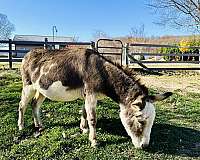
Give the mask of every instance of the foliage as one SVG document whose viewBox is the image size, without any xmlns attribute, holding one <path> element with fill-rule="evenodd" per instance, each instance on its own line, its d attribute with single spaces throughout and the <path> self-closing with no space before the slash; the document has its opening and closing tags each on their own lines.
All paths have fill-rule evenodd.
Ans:
<svg viewBox="0 0 200 160">
<path fill-rule="evenodd" d="M 40 137 L 34 138 L 33 133 L 34 133 L 31 107 L 29 105 L 25 117 L 25 129 L 19 132 L 17 127 L 18 107 L 18 103 L 20 100 L 22 86 L 20 76 L 16 72 L 0 73 L 0 144 L 0 159 L 71 159 L 77 160 L 82 159 L 153 159 L 176 160 L 185 159 L 185 160 L 198 158 L 200 155 L 199 149 L 200 139 L 200 128 L 199 124 L 200 120 L 200 112 L 199 108 L 200 104 L 200 94 L 188 94 L 184 96 L 176 93 L 170 98 L 162 102 L 156 104 L 157 112 L 156 121 L 153 127 L 152 132 L 150 146 L 147 150 L 138 150 L 134 148 L 130 138 L 129 138 L 122 125 L 119 116 L 119 106 L 109 99 L 105 99 L 98 102 L 97 111 L 97 134 L 99 142 L 99 146 L 95 149 L 91 147 L 88 139 L 88 135 L 83 135 L 79 134 L 79 126 L 80 116 L 79 111 L 84 103 L 81 99 L 70 102 L 54 102 L 46 100 L 41 108 L 42 112 L 42 119 L 45 129 Z M 151 94 L 157 92 L 156 90 L 151 90 Z"/>
<path fill-rule="evenodd" d="M 185 39 L 181 40 L 179 44 L 180 46 L 180 48 L 179 48 L 182 53 L 190 51 L 188 50 L 190 49 L 186 47 L 190 47 L 190 42 L 187 40 L 183 40 Z"/>
<path fill-rule="evenodd" d="M 182 39 L 178 44 L 174 44 L 174 46 L 181 46 L 178 48 L 169 48 L 163 47 L 157 50 L 159 53 L 168 54 L 183 54 L 183 56 L 171 56 L 165 55 L 164 58 L 165 60 L 170 61 L 178 61 L 182 60 L 185 61 L 189 61 L 194 60 L 192 61 L 197 61 L 199 60 L 199 56 L 184 56 L 184 54 L 199 54 L 199 49 L 198 49 L 194 47 L 199 47 L 200 45 L 200 40 L 198 39 Z"/>
<path fill-rule="evenodd" d="M 159 51 L 160 53 L 167 54 L 179 54 L 182 52 L 178 49 L 180 48 L 170 48 L 162 47 Z M 174 61 L 172 60 L 176 61 L 180 60 L 180 56 L 170 56 L 166 55 L 165 54 L 164 59 L 168 61 Z"/>
<path fill-rule="evenodd" d="M 183 54 L 199 54 L 199 49 L 193 48 L 191 47 L 196 47 L 200 46 L 200 40 L 192 39 L 187 40 L 183 39 L 184 40 L 181 40 L 179 44 L 180 46 L 180 48 L 179 48 Z M 199 60 L 199 56 L 183 56 L 183 60 L 190 60 L 197 61 Z M 189 47 L 191 48 L 188 48 Z"/>
</svg>

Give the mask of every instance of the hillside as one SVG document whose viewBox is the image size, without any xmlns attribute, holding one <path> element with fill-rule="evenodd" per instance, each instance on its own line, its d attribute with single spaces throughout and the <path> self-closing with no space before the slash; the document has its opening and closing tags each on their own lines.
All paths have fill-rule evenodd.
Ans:
<svg viewBox="0 0 200 160">
<path fill-rule="evenodd" d="M 174 44 L 179 43 L 181 40 L 185 40 L 194 41 L 200 40 L 200 35 L 196 35 L 182 36 L 177 36 L 169 35 L 169 36 L 153 37 L 140 38 L 134 37 L 119 37 L 119 39 L 123 41 L 125 43 L 143 43 L 160 44 Z"/>
</svg>

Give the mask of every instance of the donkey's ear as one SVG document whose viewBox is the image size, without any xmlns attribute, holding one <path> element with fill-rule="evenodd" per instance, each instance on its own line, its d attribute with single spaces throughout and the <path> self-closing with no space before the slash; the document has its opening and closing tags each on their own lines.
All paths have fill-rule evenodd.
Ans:
<svg viewBox="0 0 200 160">
<path fill-rule="evenodd" d="M 163 100 L 167 98 L 173 94 L 172 92 L 166 92 L 166 93 L 154 95 L 155 96 L 148 96 L 147 101 L 153 102 L 158 101 L 159 101 Z"/>
</svg>

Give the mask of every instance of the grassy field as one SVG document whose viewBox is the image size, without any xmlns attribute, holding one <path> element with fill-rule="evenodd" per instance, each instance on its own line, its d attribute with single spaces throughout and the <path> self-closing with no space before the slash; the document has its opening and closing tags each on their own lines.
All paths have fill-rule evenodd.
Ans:
<svg viewBox="0 0 200 160">
<path fill-rule="evenodd" d="M 82 100 L 78 100 L 70 102 L 54 102 L 46 100 L 41 108 L 42 112 L 41 115 L 45 129 L 40 137 L 34 138 L 33 133 L 34 133 L 31 106 L 29 106 L 25 116 L 25 129 L 19 132 L 17 126 L 18 111 L 17 111 L 21 93 L 21 79 L 17 71 L 0 71 L 0 159 L 72 159 L 76 160 L 83 159 L 153 159 L 186 159 L 200 159 L 200 93 L 188 93 L 185 95 L 180 95 L 179 92 L 175 92 L 173 96 L 162 102 L 156 103 L 157 116 L 152 132 L 150 145 L 148 149 L 144 150 L 138 150 L 133 147 L 131 140 L 127 135 L 123 127 L 119 118 L 119 106 L 108 98 L 98 102 L 97 111 L 97 115 L 98 119 L 97 124 L 97 134 L 100 145 L 95 149 L 90 147 L 88 136 L 80 134 L 79 127 L 80 116 L 79 111 L 84 103 Z M 158 92 L 155 88 L 151 88 L 151 92 Z"/>
</svg>

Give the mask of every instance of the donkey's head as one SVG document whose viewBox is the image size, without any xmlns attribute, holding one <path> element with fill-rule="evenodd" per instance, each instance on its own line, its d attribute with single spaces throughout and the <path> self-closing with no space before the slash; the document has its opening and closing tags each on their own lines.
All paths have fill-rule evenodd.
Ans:
<svg viewBox="0 0 200 160">
<path fill-rule="evenodd" d="M 133 143 L 136 148 L 144 148 L 148 146 L 149 145 L 151 129 L 152 128 L 155 117 L 155 109 L 153 103 L 153 102 L 158 101 L 164 100 L 166 98 L 172 95 L 172 93 L 170 92 L 165 92 L 167 93 L 150 96 L 146 96 L 140 95 L 142 96 L 137 96 L 137 98 L 133 100 L 131 100 L 126 104 L 128 105 L 120 104 L 120 117 L 123 124 L 128 134 L 131 138 Z"/>
</svg>

